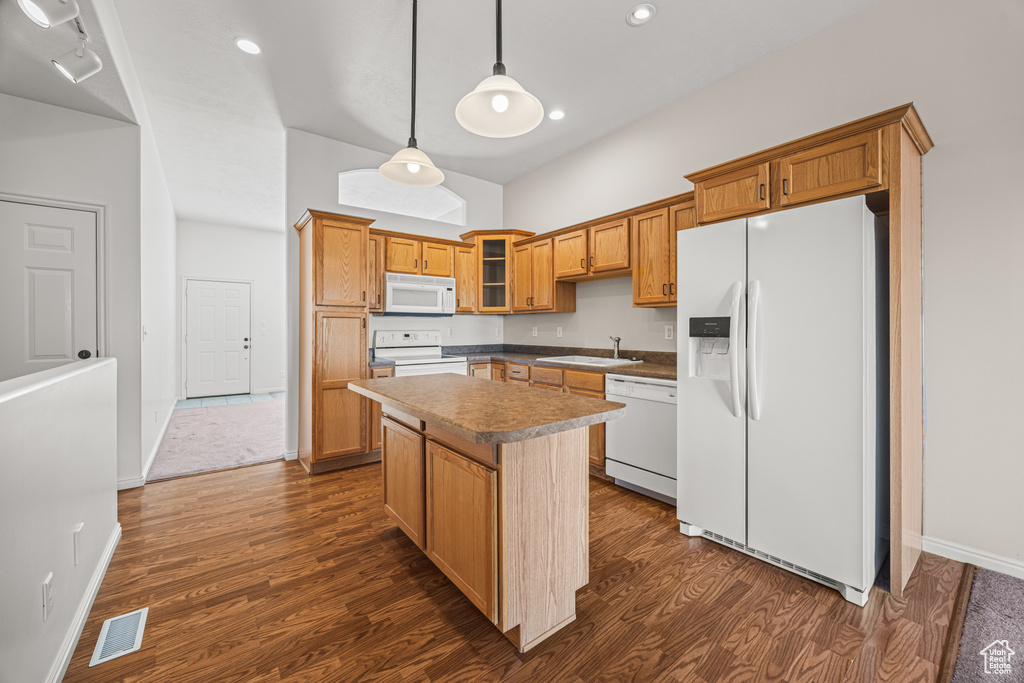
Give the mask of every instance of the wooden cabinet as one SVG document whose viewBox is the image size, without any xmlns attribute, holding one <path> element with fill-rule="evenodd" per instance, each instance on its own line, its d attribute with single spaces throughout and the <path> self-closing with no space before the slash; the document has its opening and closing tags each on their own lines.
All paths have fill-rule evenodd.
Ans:
<svg viewBox="0 0 1024 683">
<path fill-rule="evenodd" d="M 418 240 L 400 237 L 386 236 L 386 271 L 395 273 L 420 274 L 421 244 Z"/>
<path fill-rule="evenodd" d="M 506 363 L 507 379 L 508 382 L 529 382 L 530 378 L 530 366 L 521 364 L 511 363 Z"/>
<path fill-rule="evenodd" d="M 605 383 L 604 374 L 600 373 L 575 370 L 564 370 L 564 389 L 566 393 L 600 399 L 605 399 L 604 387 Z M 589 426 L 589 446 L 588 457 L 590 464 L 598 468 L 603 472 L 605 465 L 605 423 Z"/>
<path fill-rule="evenodd" d="M 428 441 L 426 447 L 426 554 L 492 623 L 498 623 L 497 504 L 497 471 L 432 441 Z"/>
<path fill-rule="evenodd" d="M 537 366 L 530 369 L 530 378 L 531 386 L 545 385 L 555 387 L 561 390 L 563 383 L 563 371 L 559 369 L 540 366 Z"/>
<path fill-rule="evenodd" d="M 541 241 L 515 245 L 513 252 L 513 312 L 575 312 L 575 283 L 555 282 L 553 274 L 553 241 L 548 239 Z"/>
<path fill-rule="evenodd" d="M 376 450 L 381 448 L 381 430 L 382 408 L 381 404 L 375 401 L 371 401 L 370 416 L 370 450 Z M 394 368 L 372 368 L 370 371 L 370 378 L 392 377 L 394 374 Z"/>
<path fill-rule="evenodd" d="M 424 438 L 422 434 L 386 416 L 382 420 L 382 487 L 385 511 L 418 547 L 425 548 L 425 525 L 426 515 L 424 495 L 425 475 Z"/>
<path fill-rule="evenodd" d="M 368 401 L 348 388 L 348 382 L 367 377 L 367 275 L 369 271 L 368 226 L 373 221 L 309 210 L 295 226 L 299 234 L 299 330 L 298 455 L 301 464 L 312 473 L 370 462 L 380 457 L 370 451 L 370 410 Z"/>
<path fill-rule="evenodd" d="M 421 250 L 422 262 L 420 274 L 428 276 L 441 277 L 453 277 L 453 247 L 449 245 L 423 241 Z"/>
<path fill-rule="evenodd" d="M 367 262 L 368 266 L 367 274 L 368 308 L 370 312 L 383 312 L 384 266 L 384 238 L 379 235 L 370 234 L 368 238 Z"/>
<path fill-rule="evenodd" d="M 630 217 L 626 217 L 557 235 L 553 239 L 554 279 L 580 279 L 592 276 L 608 277 L 614 275 L 627 275 L 631 266 Z"/>
<path fill-rule="evenodd" d="M 512 243 L 514 239 L 522 239 L 533 236 L 532 232 L 516 230 L 508 231 L 472 231 L 459 236 L 465 241 L 475 243 L 478 267 L 477 274 L 477 313 L 510 313 L 512 309 Z"/>
<path fill-rule="evenodd" d="M 506 381 L 506 367 L 505 363 L 499 362 L 491 362 L 491 379 L 495 381 Z"/>
<path fill-rule="evenodd" d="M 880 186 L 882 182 L 882 130 L 878 129 L 852 136 L 783 157 L 779 161 L 779 194 L 781 206 L 796 205 L 850 192 L 860 191 Z"/>
<path fill-rule="evenodd" d="M 472 377 L 478 377 L 486 379 L 492 379 L 491 368 L 491 364 L 488 362 L 470 362 L 468 365 L 468 375 Z"/>
<path fill-rule="evenodd" d="M 770 209 L 769 162 L 764 162 L 695 183 L 695 195 L 698 219 L 701 224 L 719 221 Z"/>
<path fill-rule="evenodd" d="M 471 245 L 454 247 L 454 267 L 456 283 L 456 312 L 467 313 L 477 312 L 477 266 L 475 248 Z"/>
<path fill-rule="evenodd" d="M 656 306 L 675 305 L 675 261 L 674 256 L 676 244 L 675 235 L 670 219 L 670 210 L 666 208 L 641 214 L 634 218 L 633 240 L 635 257 L 632 280 L 634 306 Z"/>
</svg>

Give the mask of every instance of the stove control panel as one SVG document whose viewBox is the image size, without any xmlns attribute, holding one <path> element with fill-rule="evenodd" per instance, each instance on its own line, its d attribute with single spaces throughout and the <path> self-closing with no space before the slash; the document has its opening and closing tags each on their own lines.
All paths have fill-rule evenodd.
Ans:
<svg viewBox="0 0 1024 683">
<path fill-rule="evenodd" d="M 374 349 L 407 347 L 442 346 L 442 336 L 440 330 L 418 331 L 376 330 L 374 336 Z"/>
</svg>

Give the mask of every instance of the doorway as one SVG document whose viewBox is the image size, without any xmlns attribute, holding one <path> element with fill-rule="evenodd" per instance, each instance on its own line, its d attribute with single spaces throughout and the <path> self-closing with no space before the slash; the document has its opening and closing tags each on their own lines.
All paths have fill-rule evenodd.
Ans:
<svg viewBox="0 0 1024 683">
<path fill-rule="evenodd" d="M 0 289 L 4 294 L 0 299 L 0 318 L 5 322 L 0 328 L 0 381 L 30 374 L 99 355 L 97 275 L 97 214 L 92 211 L 0 200 Z"/>
<path fill-rule="evenodd" d="M 186 307 L 185 341 L 186 375 L 185 395 L 186 399 L 250 394 L 251 310 L 251 284 L 244 282 L 188 279 L 185 287 Z"/>
</svg>

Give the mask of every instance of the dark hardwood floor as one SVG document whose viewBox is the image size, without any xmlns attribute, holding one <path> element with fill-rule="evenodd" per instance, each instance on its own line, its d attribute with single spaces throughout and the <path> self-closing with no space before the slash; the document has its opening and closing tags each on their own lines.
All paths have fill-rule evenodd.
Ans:
<svg viewBox="0 0 1024 683">
<path fill-rule="evenodd" d="M 447 681 L 689 681 L 700 683 L 727 681 L 935 681 L 964 565 L 925 554 L 901 601 L 875 588 L 863 610 L 843 601 L 838 593 L 714 543 L 679 535 L 673 508 L 592 477 L 590 583 L 578 593 L 576 622 L 522 656 L 382 513 L 379 464 L 308 477 L 296 462 L 280 462 L 147 485 L 119 493 L 119 518 L 125 530 L 64 680 L 113 682 Z M 104 619 L 146 606 L 150 608 L 142 650 L 90 669 L 88 663 Z"/>
</svg>

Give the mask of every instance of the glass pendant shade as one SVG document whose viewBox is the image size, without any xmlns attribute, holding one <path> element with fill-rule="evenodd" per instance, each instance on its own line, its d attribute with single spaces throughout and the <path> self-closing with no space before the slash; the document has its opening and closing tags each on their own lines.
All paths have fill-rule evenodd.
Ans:
<svg viewBox="0 0 1024 683">
<path fill-rule="evenodd" d="M 494 138 L 504 138 L 513 137 L 527 133 L 539 125 L 544 116 L 543 106 L 537 98 L 527 91 L 515 80 L 505 75 L 493 75 L 486 78 L 471 92 L 462 98 L 456 108 L 456 117 L 461 126 L 474 134 Z"/>
<path fill-rule="evenodd" d="M 38 25 L 44 28 L 49 28 L 73 19 L 80 14 L 77 0 L 18 0 L 18 4 L 27 16 Z"/>
<path fill-rule="evenodd" d="M 434 166 L 427 155 L 415 147 L 408 147 L 399 151 L 388 161 L 379 167 L 379 172 L 381 176 L 388 180 L 402 185 L 428 187 L 440 184 L 445 179 L 442 171 Z"/>
</svg>

